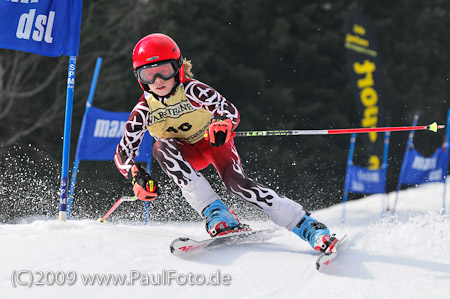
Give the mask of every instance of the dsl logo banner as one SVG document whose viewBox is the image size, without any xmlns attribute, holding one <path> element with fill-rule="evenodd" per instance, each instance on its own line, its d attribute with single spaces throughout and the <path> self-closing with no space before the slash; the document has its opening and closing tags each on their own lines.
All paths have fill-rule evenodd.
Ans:
<svg viewBox="0 0 450 299">
<path fill-rule="evenodd" d="M 78 56 L 82 8 L 82 0 L 0 0 L 0 48 L 24 51 L 42 55 L 55 57 L 63 55 L 72 56 Z"/>
</svg>

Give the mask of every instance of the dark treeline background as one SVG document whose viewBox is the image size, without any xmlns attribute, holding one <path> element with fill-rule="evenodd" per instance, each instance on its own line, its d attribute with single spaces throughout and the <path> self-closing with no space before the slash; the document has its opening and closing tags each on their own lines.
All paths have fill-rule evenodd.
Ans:
<svg viewBox="0 0 450 299">
<path fill-rule="evenodd" d="M 239 108 L 241 115 L 239 130 L 318 129 L 360 127 L 350 80 L 347 73 L 344 44 L 344 20 L 349 9 L 358 9 L 370 20 L 378 41 L 383 77 L 383 96 L 386 108 L 385 122 L 389 126 L 410 125 L 414 114 L 420 114 L 419 124 L 445 123 L 450 80 L 450 35 L 450 3 L 444 0 L 356 1 L 309 1 L 287 0 L 282 1 L 256 0 L 241 1 L 175 0 L 139 0 L 130 5 L 130 1 L 84 0 L 80 49 L 77 64 L 72 133 L 71 162 L 74 156 L 83 114 L 97 56 L 104 59 L 94 99 L 95 107 L 113 111 L 131 111 L 142 92 L 133 74 L 131 62 L 132 48 L 141 37 L 154 32 L 167 33 L 178 43 L 184 56 L 192 60 L 195 77 L 215 88 Z M 68 57 L 52 58 L 10 50 L 0 50 L 0 221 L 4 222 L 30 215 L 57 215 L 59 179 L 61 163 Z M 235 140 L 248 176 L 302 203 L 306 209 L 315 210 L 341 201 L 349 142 L 349 135 L 339 136 L 319 136 L 244 138 Z M 120 196 L 132 194 L 131 186 L 119 173 L 112 162 L 81 162 L 73 209 L 74 217 L 98 217 L 103 215 Z M 185 203 L 175 185 L 165 177 L 154 162 L 151 170 L 161 187 L 161 196 L 150 204 L 150 219 L 160 220 L 200 219 Z M 408 132 L 391 134 L 388 176 L 388 191 L 394 191 Z M 445 133 L 416 132 L 415 145 L 422 154 L 429 155 L 442 143 Z M 236 210 L 251 218 L 252 208 L 238 203 L 227 193 L 213 170 L 209 167 L 204 173 L 217 190 Z M 143 203 L 134 202 L 124 206 L 112 217 L 141 220 Z"/>
</svg>

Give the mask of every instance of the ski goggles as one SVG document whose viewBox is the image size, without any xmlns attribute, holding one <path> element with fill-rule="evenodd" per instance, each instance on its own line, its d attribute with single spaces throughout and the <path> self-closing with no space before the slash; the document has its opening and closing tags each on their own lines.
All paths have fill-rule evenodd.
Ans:
<svg viewBox="0 0 450 299">
<path fill-rule="evenodd" d="M 176 73 L 176 69 L 172 62 L 164 62 L 162 63 L 152 64 L 146 65 L 142 67 L 137 70 L 137 75 L 140 81 L 145 84 L 153 84 L 158 76 L 164 80 L 168 80 L 172 78 Z"/>
</svg>

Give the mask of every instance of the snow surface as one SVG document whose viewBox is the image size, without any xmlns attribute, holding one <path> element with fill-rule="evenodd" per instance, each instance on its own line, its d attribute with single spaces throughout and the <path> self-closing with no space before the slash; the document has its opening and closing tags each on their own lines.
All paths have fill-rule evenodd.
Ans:
<svg viewBox="0 0 450 299">
<path fill-rule="evenodd" d="M 315 270 L 316 253 L 303 241 L 287 230 L 280 228 L 273 238 L 257 244 L 249 244 L 219 248 L 185 259 L 176 258 L 169 251 L 169 245 L 174 238 L 184 236 L 200 239 L 207 238 L 203 223 L 169 223 L 141 226 L 109 223 L 101 224 L 93 220 L 72 220 L 65 223 L 52 219 L 26 221 L 20 224 L 0 224 L 0 298 L 254 298 L 450 298 L 450 214 L 441 215 L 443 184 L 428 184 L 400 192 L 396 215 L 380 218 L 383 202 L 383 195 L 373 195 L 347 204 L 346 225 L 340 223 L 342 204 L 314 212 L 313 216 L 326 224 L 339 236 L 349 234 L 341 252 L 325 274 Z M 81 276 L 88 274 L 106 274 L 139 275 L 146 278 L 170 273 L 172 278 L 171 285 L 148 285 L 149 280 L 136 280 L 133 285 L 84 285 Z M 36 282 L 40 275 L 40 271 L 47 272 L 48 278 L 60 271 L 60 275 L 73 271 L 78 277 L 73 285 L 36 285 L 30 286 L 12 285 L 13 274 L 22 270 L 30 270 Z M 228 285 L 190 285 L 193 276 L 200 283 L 214 274 L 217 282 L 218 272 Z M 253 228 L 272 228 L 276 226 L 268 221 L 250 221 Z M 29 282 L 30 272 L 20 274 L 20 282 Z M 390 193 L 388 197 L 392 205 L 396 193 Z"/>
</svg>

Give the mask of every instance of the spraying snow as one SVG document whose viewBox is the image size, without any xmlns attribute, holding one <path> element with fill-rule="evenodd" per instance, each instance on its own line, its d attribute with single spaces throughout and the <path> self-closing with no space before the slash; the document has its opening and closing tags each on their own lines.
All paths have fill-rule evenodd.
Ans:
<svg viewBox="0 0 450 299">
<path fill-rule="evenodd" d="M 0 225 L 1 260 L 0 265 L 0 292 L 3 298 L 53 298 L 60 296 L 67 298 L 302 298 L 329 296 L 336 298 L 418 298 L 447 297 L 450 291 L 450 216 L 441 215 L 443 184 L 430 184 L 401 191 L 396 215 L 380 218 L 383 200 L 381 194 L 348 203 L 345 226 L 340 223 L 342 204 L 314 212 L 313 216 L 327 224 L 332 232 L 338 235 L 348 234 L 341 253 L 325 273 L 319 273 L 315 268 L 316 254 L 307 243 L 281 227 L 271 239 L 255 244 L 223 247 L 184 259 L 173 256 L 168 249 L 172 239 L 183 236 L 199 239 L 208 238 L 202 222 L 170 223 L 159 224 L 151 223 L 147 226 L 109 223 L 101 224 L 93 220 L 73 220 L 63 223 L 53 218 Z M 272 228 L 276 226 L 269 221 L 246 221 L 255 229 Z M 396 193 L 390 193 L 388 197 L 392 203 Z M 110 282 L 97 280 L 110 278 Z"/>
</svg>

